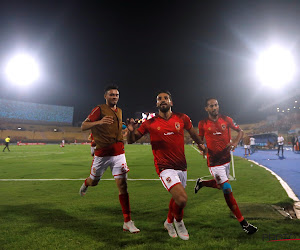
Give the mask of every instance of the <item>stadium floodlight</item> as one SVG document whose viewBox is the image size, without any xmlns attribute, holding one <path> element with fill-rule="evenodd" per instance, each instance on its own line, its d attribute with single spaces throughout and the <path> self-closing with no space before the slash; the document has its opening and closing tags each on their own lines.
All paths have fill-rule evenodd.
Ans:
<svg viewBox="0 0 300 250">
<path fill-rule="evenodd" d="M 262 84 L 275 88 L 278 88 L 289 82 L 293 79 L 295 72 L 296 67 L 291 53 L 287 50 L 278 46 L 272 46 L 267 50 L 260 55 L 257 62 L 256 66 L 257 74 Z"/>
<path fill-rule="evenodd" d="M 5 69 L 5 72 L 10 82 L 21 86 L 28 85 L 29 85 L 38 79 L 39 75 L 39 71 L 38 66 L 35 60 L 30 56 L 26 54 L 19 54 L 10 59 Z"/>
</svg>

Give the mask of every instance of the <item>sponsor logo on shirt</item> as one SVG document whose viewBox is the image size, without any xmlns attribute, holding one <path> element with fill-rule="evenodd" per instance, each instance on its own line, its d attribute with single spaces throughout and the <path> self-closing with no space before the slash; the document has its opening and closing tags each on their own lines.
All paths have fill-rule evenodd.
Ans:
<svg viewBox="0 0 300 250">
<path fill-rule="evenodd" d="M 213 135 L 222 135 L 222 133 L 220 132 L 217 132 L 213 133 Z"/>
<path fill-rule="evenodd" d="M 173 132 L 166 132 L 168 133 L 164 133 L 164 135 L 171 135 L 175 133 Z"/>
</svg>

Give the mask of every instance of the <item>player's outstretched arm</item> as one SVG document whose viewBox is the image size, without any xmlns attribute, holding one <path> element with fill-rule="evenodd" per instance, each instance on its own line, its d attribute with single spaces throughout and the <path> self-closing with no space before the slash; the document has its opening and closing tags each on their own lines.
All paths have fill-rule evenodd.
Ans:
<svg viewBox="0 0 300 250">
<path fill-rule="evenodd" d="M 128 144 L 131 144 L 138 140 L 142 137 L 142 135 L 139 131 L 138 133 L 137 126 L 137 122 L 132 118 L 128 119 L 127 120 L 127 126 L 128 130 L 127 139 Z"/>
</svg>

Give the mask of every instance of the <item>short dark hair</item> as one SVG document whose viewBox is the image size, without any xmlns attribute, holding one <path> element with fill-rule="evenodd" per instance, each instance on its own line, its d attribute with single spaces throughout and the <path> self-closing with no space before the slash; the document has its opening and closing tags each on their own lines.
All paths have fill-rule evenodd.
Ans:
<svg viewBox="0 0 300 250">
<path fill-rule="evenodd" d="M 168 94 L 171 101 L 172 101 L 172 97 L 171 93 L 167 90 L 161 90 L 157 91 L 156 97 L 157 96 L 162 93 L 164 93 Z"/>
<path fill-rule="evenodd" d="M 106 94 L 109 90 L 115 89 L 119 91 L 119 87 L 116 85 L 111 85 L 107 86 L 104 90 Z"/>
<path fill-rule="evenodd" d="M 212 100 L 214 100 L 212 99 L 217 100 L 217 98 L 211 97 L 207 98 L 206 97 L 205 103 L 205 107 L 209 106 L 208 105 L 208 101 Z"/>
</svg>

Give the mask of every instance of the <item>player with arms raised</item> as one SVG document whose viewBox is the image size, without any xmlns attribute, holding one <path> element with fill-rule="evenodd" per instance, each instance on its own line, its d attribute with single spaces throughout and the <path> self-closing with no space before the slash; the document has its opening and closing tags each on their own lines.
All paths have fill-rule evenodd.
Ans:
<svg viewBox="0 0 300 250">
<path fill-rule="evenodd" d="M 197 193 L 201 187 L 222 188 L 226 202 L 226 203 L 240 223 L 245 232 L 249 234 L 253 234 L 257 231 L 257 227 L 253 226 L 245 220 L 240 211 L 236 201 L 232 193 L 232 189 L 228 179 L 230 168 L 230 161 L 231 159 L 230 150 L 234 150 L 243 136 L 243 132 L 238 125 L 234 123 L 230 117 L 219 114 L 219 105 L 217 99 L 213 98 L 207 98 L 205 105 L 205 109 L 208 113 L 208 118 L 199 122 L 198 129 L 199 127 L 199 137 L 203 140 L 205 136 L 208 151 L 207 154 L 207 162 L 210 172 L 215 179 L 205 181 L 199 178 L 196 183 L 195 188 L 195 193 Z M 237 137 L 231 142 L 231 129 L 232 129 L 238 132 Z"/>
</svg>

